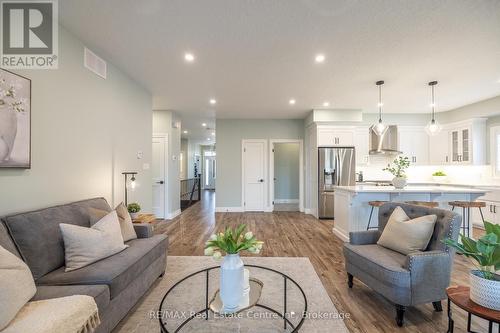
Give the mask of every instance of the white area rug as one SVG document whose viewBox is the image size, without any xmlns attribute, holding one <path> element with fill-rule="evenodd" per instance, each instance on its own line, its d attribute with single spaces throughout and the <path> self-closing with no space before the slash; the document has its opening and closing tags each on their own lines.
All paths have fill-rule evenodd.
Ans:
<svg viewBox="0 0 500 333">
<path fill-rule="evenodd" d="M 343 320 L 343 314 L 338 313 L 308 258 L 263 258 L 253 257 L 242 259 L 247 264 L 252 264 L 271 268 L 284 273 L 297 282 L 303 290 L 307 298 L 308 304 L 308 316 L 299 332 L 310 333 L 323 333 L 348 332 Z M 166 276 L 158 281 L 113 332 L 128 333 L 160 332 L 159 319 L 154 315 L 159 309 L 160 302 L 165 294 L 172 285 L 191 273 L 220 264 L 211 258 L 194 256 L 169 256 L 167 260 L 167 271 Z M 215 324 L 208 327 L 201 318 L 185 326 L 181 332 L 222 333 L 228 332 L 249 333 L 276 333 L 290 332 L 290 329 L 284 331 L 282 319 L 247 318 L 241 319 L 217 319 Z M 205 275 L 200 275 L 192 280 L 189 284 L 181 284 L 176 292 L 169 296 L 170 304 L 176 307 L 178 311 L 198 311 L 204 308 L 205 298 Z M 279 276 L 256 269 L 254 273 L 252 268 L 250 275 L 262 280 L 266 289 L 260 303 L 270 306 L 279 311 L 283 309 L 283 279 Z M 303 309 L 299 291 L 293 284 L 288 282 L 288 311 L 296 311 L 300 313 Z M 210 299 L 218 284 L 218 272 L 210 273 Z M 179 318 L 168 318 L 168 330 L 185 319 Z M 259 308 L 252 308 L 255 313 L 262 312 Z M 290 319 L 295 323 L 298 319 Z M 177 305 L 182 303 L 182 309 Z"/>
</svg>

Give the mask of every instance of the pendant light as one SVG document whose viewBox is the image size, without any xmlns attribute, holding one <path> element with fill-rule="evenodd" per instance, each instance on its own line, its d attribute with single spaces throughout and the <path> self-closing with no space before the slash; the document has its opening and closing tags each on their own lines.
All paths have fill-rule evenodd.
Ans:
<svg viewBox="0 0 500 333">
<path fill-rule="evenodd" d="M 379 101 L 378 105 L 379 115 L 378 123 L 377 123 L 372 126 L 372 130 L 379 136 L 382 136 L 386 132 L 388 127 L 382 122 L 382 105 L 383 107 L 382 98 L 382 86 L 385 82 L 381 80 L 376 82 L 377 87 L 378 85 L 379 93 Z"/>
<path fill-rule="evenodd" d="M 431 87 L 431 118 L 431 119 L 425 128 L 426 131 L 428 135 L 433 136 L 437 134 L 441 131 L 442 127 L 435 119 L 435 90 L 434 92 L 435 86 L 439 83 L 436 81 L 432 81 L 427 84 Z"/>
</svg>

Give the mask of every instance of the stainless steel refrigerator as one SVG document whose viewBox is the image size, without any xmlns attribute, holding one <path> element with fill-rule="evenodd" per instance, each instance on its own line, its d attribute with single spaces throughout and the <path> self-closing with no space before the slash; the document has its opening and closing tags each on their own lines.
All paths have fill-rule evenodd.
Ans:
<svg viewBox="0 0 500 333">
<path fill-rule="evenodd" d="M 317 150 L 319 155 L 318 164 L 319 184 L 318 188 L 319 192 L 318 198 L 319 198 L 318 208 L 319 212 L 319 218 L 325 218 L 334 219 L 334 186 L 350 186 L 355 185 L 355 151 L 353 147 L 341 148 L 330 148 L 322 147 Z"/>
</svg>

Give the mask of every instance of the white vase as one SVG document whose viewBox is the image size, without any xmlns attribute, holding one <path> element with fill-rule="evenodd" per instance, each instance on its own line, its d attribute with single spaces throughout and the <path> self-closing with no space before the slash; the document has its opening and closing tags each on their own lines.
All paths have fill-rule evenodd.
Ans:
<svg viewBox="0 0 500 333">
<path fill-rule="evenodd" d="M 239 307 L 243 293 L 244 271 L 244 265 L 239 255 L 240 254 L 229 254 L 225 256 L 221 265 L 220 276 L 220 295 L 223 306 L 223 312 L 230 313 L 237 311 Z"/>
<path fill-rule="evenodd" d="M 17 133 L 17 113 L 5 107 L 0 107 L 0 139 L 4 142 L 1 142 L 0 153 L 0 162 L 9 160 Z"/>
<path fill-rule="evenodd" d="M 132 219 L 137 219 L 139 217 L 140 213 L 138 212 L 136 213 L 129 213 Z"/>
<path fill-rule="evenodd" d="M 470 297 L 472 301 L 484 307 L 498 311 L 500 311 L 500 280 L 489 280 L 482 277 L 480 272 L 476 270 L 472 270 L 470 273 Z M 499 276 L 495 274 L 498 279 Z"/>
<path fill-rule="evenodd" d="M 394 187 L 398 189 L 402 189 L 407 185 L 407 181 L 405 177 L 395 177 L 392 179 L 392 183 Z"/>
<path fill-rule="evenodd" d="M 433 180 L 438 183 L 442 183 L 446 182 L 447 178 L 447 176 L 433 176 Z"/>
</svg>

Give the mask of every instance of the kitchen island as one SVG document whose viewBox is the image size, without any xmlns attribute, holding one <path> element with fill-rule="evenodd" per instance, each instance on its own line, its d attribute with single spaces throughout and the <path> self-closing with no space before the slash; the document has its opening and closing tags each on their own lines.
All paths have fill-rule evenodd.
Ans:
<svg viewBox="0 0 500 333">
<path fill-rule="evenodd" d="M 335 220 L 333 233 L 345 241 L 349 241 L 349 232 L 366 230 L 371 209 L 367 202 L 372 201 L 393 201 L 397 202 L 414 201 L 431 201 L 439 203 L 440 208 L 447 209 L 451 209 L 447 202 L 454 201 L 473 201 L 487 193 L 488 190 L 469 187 L 430 185 L 409 185 L 403 189 L 397 189 L 392 186 L 357 185 L 353 186 L 333 186 Z M 372 227 L 378 226 L 378 209 L 375 208 L 370 225 Z M 456 212 L 461 214 L 461 210 L 457 208 Z"/>
</svg>

